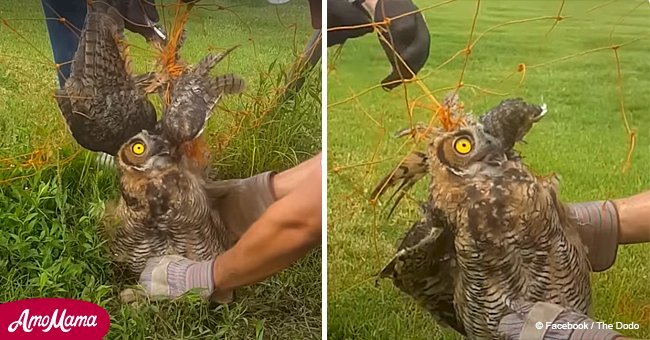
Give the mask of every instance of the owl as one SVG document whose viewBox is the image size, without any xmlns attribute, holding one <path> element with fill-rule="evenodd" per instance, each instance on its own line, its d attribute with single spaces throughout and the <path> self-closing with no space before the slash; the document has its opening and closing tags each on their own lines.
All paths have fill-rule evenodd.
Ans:
<svg viewBox="0 0 650 340">
<path fill-rule="evenodd" d="M 205 167 L 198 165 L 186 151 L 184 146 L 199 137 L 215 104 L 223 94 L 231 94 L 244 89 L 244 81 L 233 75 L 210 77 L 206 71 L 190 79 L 181 77 L 173 92 L 172 104 L 163 117 L 161 134 L 153 134 L 145 130 L 132 138 L 121 147 L 117 155 L 120 178 L 121 197 L 116 211 L 117 219 L 122 222 L 109 237 L 111 251 L 118 262 L 122 262 L 134 273 L 140 273 L 149 257 L 170 254 L 178 254 L 193 260 L 207 260 L 226 250 L 234 243 L 235 237 L 223 224 L 217 211 L 211 208 L 214 204 Z M 204 66 L 210 68 L 219 60 L 218 55 L 208 55 L 197 68 Z M 187 72 L 188 76 L 195 73 Z"/>
<path fill-rule="evenodd" d="M 193 260 L 208 260 L 233 245 L 234 236 L 223 224 L 217 211 L 212 208 L 215 194 L 211 192 L 205 163 L 198 162 L 192 151 L 216 105 L 222 96 L 242 92 L 246 83 L 234 74 L 214 76 L 208 74 L 232 49 L 219 54 L 209 54 L 194 66 L 183 67 L 178 77 L 169 80 L 170 100 L 159 122 L 154 108 L 145 96 L 144 84 L 156 75 L 132 76 L 123 38 L 124 21 L 117 11 L 109 4 L 97 1 L 89 4 L 86 22 L 72 68 L 72 74 L 57 99 L 71 133 L 82 146 L 93 151 L 102 151 L 116 156 L 119 175 L 121 195 L 114 211 L 107 212 L 108 222 L 102 231 L 116 262 L 122 263 L 130 273 L 139 275 L 149 257 L 168 254 L 178 254 Z"/>
<path fill-rule="evenodd" d="M 415 234 L 415 228 L 423 238 L 407 241 L 380 275 L 391 278 L 396 286 L 415 298 L 430 312 L 471 339 L 499 339 L 498 325 L 502 317 L 519 309 L 526 302 L 546 301 L 587 313 L 590 303 L 589 265 L 586 250 L 577 232 L 577 223 L 567 212 L 566 206 L 559 200 L 557 182 L 554 177 L 544 178 L 537 177 L 518 159 L 509 159 L 505 148 L 500 140 L 489 134 L 481 124 L 473 124 L 450 132 L 438 131 L 428 148 L 428 169 L 431 175 L 430 194 L 426 207 L 429 214 L 408 233 Z"/>
<path fill-rule="evenodd" d="M 209 72 L 229 51 L 219 54 L 209 54 L 194 67 L 186 71 L 173 84 L 171 103 L 162 117 L 160 134 L 142 131 L 122 145 L 117 155 L 120 177 L 121 197 L 117 209 L 117 219 L 122 221 L 110 237 L 112 253 L 118 262 L 122 262 L 134 273 L 140 273 L 149 257 L 162 255 L 177 254 L 193 260 L 208 260 L 228 249 L 235 242 L 235 237 L 223 224 L 217 211 L 211 208 L 214 204 L 205 166 L 196 162 L 185 146 L 199 138 L 215 105 L 223 95 L 239 93 L 246 87 L 243 79 L 231 74 L 212 77 Z"/>
<path fill-rule="evenodd" d="M 155 131 L 157 120 L 156 110 L 136 82 L 130 71 L 130 62 L 124 37 L 124 21 L 118 11 L 107 3 L 97 1 L 89 3 L 85 26 L 81 33 L 79 45 L 71 66 L 71 73 L 63 88 L 56 91 L 55 98 L 71 135 L 84 148 L 116 155 L 120 147 L 132 137 L 143 130 Z"/>
<path fill-rule="evenodd" d="M 465 125 L 481 124 L 487 133 L 499 141 L 504 148 L 509 159 L 520 158 L 513 148 L 516 142 L 522 141 L 525 135 L 529 132 L 533 125 L 544 117 L 547 111 L 545 104 L 537 105 L 524 102 L 521 98 L 509 99 L 503 101 L 498 105 L 479 117 L 477 122 L 473 116 L 462 114 L 462 106 L 455 92 L 445 97 L 443 105 L 451 111 L 453 120 L 464 120 Z M 399 183 L 399 185 L 387 201 L 391 201 L 396 194 L 397 196 L 388 214 L 389 217 L 409 189 L 427 173 L 428 156 L 424 152 L 415 151 L 410 154 L 395 168 L 381 180 L 371 193 L 371 199 L 379 199 L 386 191 Z M 401 137 L 407 134 L 409 129 L 398 132 L 397 136 Z M 420 126 L 415 129 L 427 131 L 426 127 Z"/>
<path fill-rule="evenodd" d="M 205 189 L 208 181 L 203 170 L 188 161 L 187 157 L 162 136 L 143 131 L 123 145 L 118 154 L 121 196 L 114 214 L 119 223 L 108 236 L 110 250 L 116 262 L 124 264 L 131 273 L 139 275 L 149 257 L 170 254 L 178 254 L 193 260 L 208 260 L 228 249 L 235 242 L 235 237 L 224 225 L 217 210 L 211 209 L 212 203 L 209 192 Z"/>
</svg>

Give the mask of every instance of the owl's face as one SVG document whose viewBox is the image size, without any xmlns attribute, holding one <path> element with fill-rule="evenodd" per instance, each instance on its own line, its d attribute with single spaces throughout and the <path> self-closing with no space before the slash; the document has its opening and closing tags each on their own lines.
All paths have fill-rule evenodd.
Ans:
<svg viewBox="0 0 650 340">
<path fill-rule="evenodd" d="M 499 141 L 485 132 L 482 124 L 477 124 L 467 127 L 463 127 L 458 130 L 450 132 L 443 132 L 434 138 L 433 142 L 430 145 L 430 154 L 432 161 L 432 171 L 444 170 L 454 176 L 464 176 L 473 175 L 487 167 L 499 167 L 506 159 L 505 152 Z"/>
<path fill-rule="evenodd" d="M 120 168 L 124 170 L 133 170 L 141 172 L 163 169 L 169 166 L 172 162 L 169 145 L 167 141 L 159 135 L 151 134 L 145 130 L 130 139 L 127 143 L 123 144 L 118 153 L 118 157 Z"/>
</svg>

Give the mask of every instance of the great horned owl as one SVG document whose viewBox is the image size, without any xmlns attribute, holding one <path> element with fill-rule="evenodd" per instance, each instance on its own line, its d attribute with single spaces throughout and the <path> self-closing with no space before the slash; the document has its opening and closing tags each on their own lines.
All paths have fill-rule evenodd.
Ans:
<svg viewBox="0 0 650 340">
<path fill-rule="evenodd" d="M 223 225 L 218 214 L 212 207 L 210 187 L 207 183 L 205 164 L 196 161 L 188 149 L 200 136 L 213 109 L 223 95 L 242 92 L 245 85 L 243 79 L 231 74 L 213 77 L 208 72 L 233 49 L 220 54 L 209 54 L 196 65 L 183 68 L 179 76 L 165 84 L 171 89 L 170 104 L 165 107 L 162 120 L 157 123 L 155 110 L 135 80 L 149 80 L 151 76 L 131 77 L 123 34 L 124 22 L 117 10 L 108 3 L 96 1 L 89 4 L 87 18 L 72 68 L 72 74 L 57 99 L 72 134 L 81 145 L 90 150 L 101 151 L 117 156 L 120 179 L 121 195 L 116 211 L 108 213 L 110 222 L 118 221 L 103 230 L 117 262 L 123 262 L 131 273 L 140 273 L 149 257 L 165 254 L 179 254 L 194 260 L 206 260 L 232 246 L 234 238 Z"/>
<path fill-rule="evenodd" d="M 417 299 L 432 314 L 473 339 L 498 339 L 498 323 L 505 314 L 519 311 L 518 306 L 525 302 L 548 301 L 586 313 L 590 303 L 589 265 L 585 248 L 578 235 L 576 223 L 567 213 L 566 206 L 559 201 L 557 185 L 553 178 L 539 178 L 533 175 L 519 159 L 509 160 L 500 141 L 486 132 L 482 125 L 476 124 L 449 132 L 438 131 L 428 149 L 429 169 L 431 174 L 430 197 L 425 207 L 429 212 L 422 221 L 414 226 L 411 232 L 425 235 L 405 243 L 380 276 L 392 278 L 397 287 Z"/>
<path fill-rule="evenodd" d="M 120 177 L 121 196 L 115 214 L 119 223 L 108 236 L 110 249 L 118 263 L 124 263 L 132 273 L 140 273 L 149 257 L 166 254 L 178 254 L 194 260 L 207 260 L 229 248 L 235 240 L 235 236 L 224 226 L 217 210 L 211 209 L 212 203 L 206 190 L 206 180 L 203 169 L 197 168 L 183 153 L 176 151 L 164 137 L 143 131 L 124 144 L 118 154 Z"/>
<path fill-rule="evenodd" d="M 147 99 L 143 91 L 139 88 L 131 74 L 124 35 L 124 21 L 118 11 L 107 3 L 97 1 L 89 3 L 85 24 L 75 56 L 71 66 L 71 74 L 63 88 L 56 91 L 55 97 L 70 132 L 77 142 L 86 149 L 116 155 L 122 144 L 142 130 L 155 131 L 157 118 L 155 108 Z"/>
<path fill-rule="evenodd" d="M 210 77 L 206 71 L 187 81 L 193 85 L 184 91 L 183 81 L 176 85 L 171 105 L 163 117 L 161 134 L 152 134 L 144 130 L 124 144 L 117 155 L 120 174 L 121 196 L 116 215 L 121 224 L 109 235 L 111 250 L 118 262 L 124 262 L 133 273 L 141 272 L 148 257 L 166 254 L 179 254 L 192 260 L 208 260 L 231 246 L 236 238 L 224 226 L 216 210 L 212 209 L 213 204 L 209 191 L 205 168 L 196 164 L 183 148 L 185 143 L 190 143 L 201 134 L 210 112 L 221 95 L 243 91 L 244 81 L 233 75 Z M 209 55 L 199 65 L 211 68 L 218 56 Z"/>
<path fill-rule="evenodd" d="M 458 120 L 464 117 L 467 125 L 482 124 L 486 132 L 500 142 L 510 160 L 520 157 L 513 149 L 516 142 L 522 141 L 525 135 L 529 132 L 533 125 L 544 117 L 547 111 L 545 104 L 541 105 L 529 104 L 519 98 L 505 100 L 478 118 L 478 122 L 471 116 L 462 114 L 462 107 L 455 92 L 445 97 L 444 104 L 451 111 L 454 118 Z M 388 201 L 392 200 L 395 195 L 397 196 L 388 215 L 390 216 L 407 191 L 427 173 L 428 156 L 424 152 L 415 151 L 410 154 L 395 168 L 382 179 L 371 193 L 371 199 L 378 199 L 389 189 L 400 183 Z M 397 135 L 402 136 L 407 134 L 402 130 Z M 427 130 L 426 127 L 415 127 L 420 130 Z"/>
<path fill-rule="evenodd" d="M 189 69 L 173 84 L 171 102 L 163 116 L 160 135 L 143 131 L 125 143 L 117 154 L 122 195 L 117 210 L 117 218 L 122 222 L 110 237 L 112 251 L 118 262 L 124 262 L 132 272 L 137 273 L 141 271 L 149 257 L 167 254 L 178 254 L 193 260 L 207 260 L 229 248 L 235 242 L 235 237 L 224 226 L 216 210 L 212 209 L 213 204 L 209 190 L 206 168 L 198 164 L 185 151 L 184 146 L 199 138 L 214 107 L 222 95 L 242 92 L 246 83 L 240 78 L 231 74 L 212 77 L 209 72 L 229 51 L 220 54 L 209 54 L 193 68 Z"/>
</svg>

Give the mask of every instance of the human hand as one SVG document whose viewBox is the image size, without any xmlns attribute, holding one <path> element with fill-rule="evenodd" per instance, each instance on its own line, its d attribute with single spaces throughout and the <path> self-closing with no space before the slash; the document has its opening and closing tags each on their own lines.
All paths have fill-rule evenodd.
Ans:
<svg viewBox="0 0 650 340">
<path fill-rule="evenodd" d="M 583 314 L 554 304 L 542 302 L 536 303 L 528 303 L 522 307 L 520 313 L 517 312 L 509 314 L 503 317 L 499 325 L 498 330 L 502 339 L 511 340 L 527 339 L 531 338 L 542 339 L 592 339 L 611 340 L 615 339 L 622 340 L 621 335 L 611 330 L 605 329 L 600 329 L 597 322 Z M 555 328 L 549 327 L 551 324 L 558 325 L 562 324 L 581 325 L 586 325 L 578 329 L 564 329 L 560 327 Z"/>
<path fill-rule="evenodd" d="M 193 261 L 178 255 L 167 255 L 149 259 L 140 277 L 139 283 L 150 298 L 156 299 L 175 298 L 184 294 L 192 290 L 200 290 L 201 296 L 212 301 L 220 303 L 230 303 L 233 299 L 233 291 L 229 291 L 215 290 L 213 271 L 214 265 L 214 260 L 201 262 Z"/>
<path fill-rule="evenodd" d="M 124 18 L 124 23 L 126 28 L 131 31 L 140 34 L 149 42 L 159 40 L 163 42 L 166 38 L 165 34 L 161 28 L 157 26 L 159 20 L 159 16 L 155 4 L 155 0 L 113 0 L 112 4 Z"/>
</svg>

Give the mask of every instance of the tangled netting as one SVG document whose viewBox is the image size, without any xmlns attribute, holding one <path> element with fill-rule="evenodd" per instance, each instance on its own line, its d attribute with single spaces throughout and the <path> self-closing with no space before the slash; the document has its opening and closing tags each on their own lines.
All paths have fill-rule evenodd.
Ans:
<svg viewBox="0 0 650 340">
<path fill-rule="evenodd" d="M 573 64 L 589 64 L 594 56 L 611 55 L 611 82 L 606 88 L 607 93 L 593 93 L 593 96 L 609 97 L 608 93 L 616 93 L 621 124 L 629 138 L 626 155 L 621 155 L 621 171 L 630 169 L 638 132 L 631 127 L 629 110 L 626 106 L 626 99 L 639 94 L 643 87 L 636 86 L 636 75 L 627 79 L 624 70 L 631 70 L 635 67 L 633 63 L 626 65 L 621 61 L 628 47 L 647 45 L 650 32 L 647 28 L 639 27 L 633 33 L 617 34 L 621 27 L 625 27 L 627 19 L 647 15 L 650 5 L 647 1 L 625 2 L 618 1 L 586 2 L 581 3 L 581 8 L 570 8 L 564 0 L 553 2 L 553 13 L 533 8 L 524 12 L 530 16 L 502 22 L 498 10 L 523 9 L 531 4 L 524 2 L 506 2 L 494 9 L 494 3 L 478 0 L 473 2 L 470 9 L 467 2 L 449 0 L 432 4 L 422 1 L 416 2 L 420 9 L 372 23 L 331 28 L 329 32 L 370 27 L 377 33 L 388 32 L 387 36 L 376 35 L 390 47 L 393 38 L 387 28 L 398 19 L 421 12 L 426 18 L 436 18 L 427 22 L 432 36 L 431 54 L 425 68 L 414 77 L 405 81 L 405 86 L 398 87 L 378 100 L 388 103 L 403 102 L 403 127 L 412 129 L 411 138 L 405 138 L 398 152 L 401 157 L 422 146 L 420 142 L 426 138 L 426 134 L 422 134 L 422 117 L 426 118 L 426 127 L 441 126 L 446 129 L 453 129 L 456 124 L 451 117 L 450 110 L 441 104 L 445 95 L 453 92 L 458 93 L 463 102 L 475 102 L 488 99 L 493 105 L 525 88 L 529 79 L 547 77 L 560 65 Z M 520 55 L 521 62 L 514 64 L 502 64 L 497 61 L 498 69 L 481 70 L 481 66 L 498 59 L 499 55 L 486 55 L 495 51 L 481 51 L 481 45 L 489 40 L 506 39 L 499 34 L 520 30 L 543 29 L 537 40 L 525 43 L 542 45 L 551 51 L 555 42 L 577 38 L 581 36 L 580 25 L 606 25 L 607 33 L 598 37 L 582 37 L 586 41 L 607 40 L 605 44 L 595 44 L 583 49 L 577 45 L 568 52 L 557 51 L 544 61 L 529 55 Z M 363 114 L 367 120 L 368 130 L 379 135 L 386 131 L 385 123 L 367 110 L 370 100 L 364 99 L 371 94 L 381 90 L 382 84 L 361 88 L 353 88 L 340 79 L 339 67 L 346 48 L 355 50 L 351 54 L 357 53 L 362 47 L 354 47 L 355 42 L 349 42 L 353 47 L 342 46 L 331 48 L 328 63 L 328 88 L 339 87 L 346 89 L 328 97 L 328 107 L 330 111 L 338 110 Z M 397 165 L 398 159 L 380 154 L 381 146 L 387 139 L 378 136 L 371 159 L 347 164 L 335 161 L 330 167 L 330 172 L 333 176 L 344 175 L 345 170 L 360 167 L 366 168 L 366 175 L 373 173 L 376 165 L 389 159 Z M 455 6 L 466 10 L 456 12 L 459 16 L 447 20 L 454 20 L 468 26 L 461 31 L 455 27 L 445 27 L 436 13 L 444 9 L 452 11 Z M 454 37 L 465 35 L 463 47 L 450 54 L 440 55 L 451 49 L 444 43 L 447 35 Z M 623 7 L 622 15 L 610 16 L 611 22 L 589 22 L 616 5 L 619 11 Z M 482 84 L 467 82 L 468 75 L 490 71 L 491 82 Z M 569 31 L 561 28 L 571 21 L 579 22 Z M 562 84 L 555 84 L 546 90 L 550 93 L 558 91 Z M 504 50 L 496 52 L 517 56 L 517 50 Z M 385 67 L 379 60 L 371 59 L 379 67 Z M 362 192 L 368 188 L 354 187 L 357 193 Z M 402 59 L 394 47 L 395 58 Z M 434 89 L 432 84 L 447 84 Z M 330 131 L 332 137 L 338 132 Z M 351 60 L 357 56 L 347 56 Z"/>
<path fill-rule="evenodd" d="M 392 243 L 415 221 L 419 204 L 427 196 L 413 189 L 401 204 L 406 212 L 394 215 L 399 223 L 387 223 L 387 205 L 369 194 L 378 181 L 414 150 L 425 150 L 428 133 L 421 133 L 436 125 L 452 130 L 457 123 L 442 102 L 449 93 L 458 93 L 465 112 L 483 113 L 506 98 L 521 97 L 532 103 L 549 103 L 550 115 L 579 116 L 590 124 L 579 131 L 570 131 L 560 122 L 547 118 L 540 125 L 546 124 L 554 136 L 569 137 L 581 134 L 598 141 L 602 129 L 614 130 L 624 137 L 608 142 L 622 146 L 608 154 L 618 162 L 606 166 L 624 176 L 634 170 L 630 180 L 647 183 L 644 173 L 647 169 L 648 99 L 644 72 L 648 72 L 647 62 L 638 57 L 650 47 L 650 28 L 642 23 L 650 16 L 650 3 L 646 1 L 484 1 L 451 1 L 432 2 L 415 0 L 418 9 L 371 23 L 331 28 L 329 32 L 371 27 L 375 32 L 328 49 L 328 191 L 330 215 L 328 221 L 329 256 L 362 256 L 372 264 L 372 270 L 378 270 L 394 250 Z M 388 92 L 383 91 L 380 81 L 390 66 L 377 39 L 392 47 L 389 26 L 402 18 L 419 13 L 424 16 L 431 36 L 430 54 L 425 66 L 412 78 Z M 372 278 L 355 276 L 356 282 L 336 279 L 345 275 L 349 259 L 344 257 L 329 264 L 334 297 L 370 282 Z M 606 124 L 590 117 L 592 113 L 580 108 L 579 98 L 568 98 L 582 91 L 601 116 L 612 117 Z M 590 72 L 606 73 L 607 81 L 594 84 Z M 548 150 L 547 160 L 555 161 L 562 158 L 562 150 Z M 575 78 L 570 81 L 558 79 L 560 73 Z M 564 106 L 564 111 L 558 113 L 552 104 Z"/>
<path fill-rule="evenodd" d="M 309 26 L 309 10 L 307 4 L 292 4 L 288 6 L 273 6 L 265 2 L 215 1 L 205 0 L 188 5 L 180 0 L 150 1 L 156 7 L 159 17 L 158 26 L 163 27 L 169 41 L 166 48 L 158 49 L 147 43 L 140 35 L 127 31 L 128 49 L 135 73 L 164 72 L 173 77 L 182 72 L 174 53 L 175 46 L 181 38 L 182 29 L 187 28 L 180 54 L 186 62 L 193 63 L 210 52 L 219 52 L 239 45 L 238 50 L 246 50 L 245 57 L 238 57 L 235 52 L 220 64 L 220 72 L 229 72 L 234 68 L 245 76 L 248 83 L 255 85 L 238 101 L 227 101 L 219 105 L 220 133 L 209 132 L 206 137 L 211 148 L 216 153 L 227 148 L 232 139 L 244 133 L 246 129 L 260 125 L 264 114 L 270 112 L 286 99 L 288 90 L 302 84 L 308 68 L 305 55 L 319 52 L 306 50 L 305 43 L 312 32 Z M 54 89 L 58 86 L 57 75 L 64 76 L 62 69 L 72 61 L 55 63 L 46 30 L 46 22 L 56 22 L 78 36 L 82 30 L 60 15 L 45 0 L 0 5 L 0 119 L 0 129 L 7 132 L 0 142 L 0 184 L 29 176 L 15 169 L 37 169 L 54 164 L 61 166 L 71 161 L 83 151 L 70 136 L 54 100 Z M 159 109 L 164 98 L 150 98 Z M 256 112 L 251 124 L 251 110 Z M 47 16 L 43 13 L 54 12 L 55 16 Z M 320 40 L 320 35 L 310 38 Z M 206 44 L 206 37 L 212 37 Z"/>
</svg>

